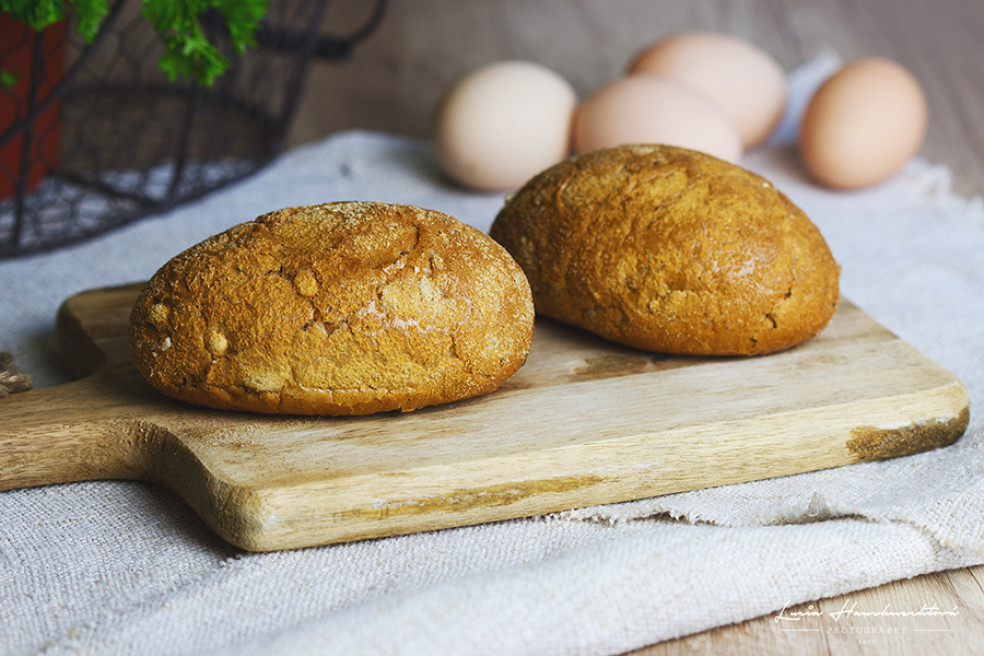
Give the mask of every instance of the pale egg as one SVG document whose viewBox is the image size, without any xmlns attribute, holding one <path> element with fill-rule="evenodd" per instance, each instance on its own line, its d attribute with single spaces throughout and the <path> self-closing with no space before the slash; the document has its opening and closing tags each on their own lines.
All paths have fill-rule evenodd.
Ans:
<svg viewBox="0 0 984 656">
<path fill-rule="evenodd" d="M 743 149 L 748 150 L 764 141 L 778 126 L 786 106 L 787 90 L 785 73 L 776 60 L 764 50 L 753 44 L 731 35 L 709 32 L 687 32 L 673 35 L 643 49 L 630 64 L 629 71 L 656 74 L 675 79 L 699 91 L 719 105 L 736 124 L 741 134 Z"/>
<path fill-rule="evenodd" d="M 715 104 L 698 92 L 674 80 L 650 74 L 636 74 L 616 79 L 596 90 L 581 103 L 576 112 L 574 130 L 574 145 L 577 152 L 582 153 L 597 149 L 627 144 L 652 143 L 671 145 L 699 151 L 736 163 L 742 155 L 741 138 L 735 123 Z"/>
<path fill-rule="evenodd" d="M 463 77 L 448 90 L 438 108 L 434 119 L 433 142 L 438 160 L 445 173 L 461 184 L 478 190 L 498 191 L 518 188 L 535 174 L 569 155 L 571 124 L 578 99 L 573 87 L 557 73 L 537 63 L 516 60 L 497 62 L 478 69 Z"/>
<path fill-rule="evenodd" d="M 857 189 L 881 182 L 895 174 L 920 148 L 925 136 L 928 118 L 927 101 L 922 89 L 915 77 L 901 65 L 883 58 L 866 58 L 854 61 L 838 71 L 821 85 L 810 99 L 801 122 L 799 142 L 802 159 L 809 172 L 821 183 L 837 189 Z"/>
</svg>

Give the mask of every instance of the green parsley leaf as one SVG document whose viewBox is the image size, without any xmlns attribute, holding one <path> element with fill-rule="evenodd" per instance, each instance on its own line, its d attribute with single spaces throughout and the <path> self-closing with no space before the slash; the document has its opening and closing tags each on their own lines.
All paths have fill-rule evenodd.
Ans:
<svg viewBox="0 0 984 656">
<path fill-rule="evenodd" d="M 167 53 L 158 64 L 172 82 L 181 77 L 187 77 L 202 85 L 211 86 L 216 78 L 227 70 L 229 62 L 207 38 L 202 31 L 199 18 L 205 11 L 215 8 L 224 18 L 229 30 L 233 47 L 237 53 L 243 53 L 248 46 L 255 45 L 255 32 L 268 9 L 268 0 L 144 0 L 144 16 L 164 38 Z"/>
<path fill-rule="evenodd" d="M 50 25 L 63 20 L 65 15 L 65 8 L 63 0 L 0 0 L 0 12 L 10 14 L 36 31 L 39 31 Z"/>
<path fill-rule="evenodd" d="M 71 0 L 77 19 L 76 32 L 84 39 L 86 43 L 91 43 L 98 32 L 103 20 L 109 12 L 108 0 Z"/>
<path fill-rule="evenodd" d="M 87 42 L 92 42 L 103 19 L 108 14 L 108 0 L 71 0 L 70 4 L 66 4 L 65 0 L 0 0 L 0 12 L 6 13 L 16 18 L 38 32 L 66 18 L 68 6 L 71 6 L 77 18 L 77 33 Z"/>
<path fill-rule="evenodd" d="M 233 49 L 241 55 L 248 47 L 255 46 L 255 33 L 260 23 L 267 13 L 269 0 L 143 0 L 143 14 L 163 39 L 167 52 L 157 63 L 172 82 L 183 77 L 205 86 L 209 86 L 229 68 L 229 62 L 203 32 L 200 23 L 201 15 L 211 8 L 217 10 L 226 21 Z M 77 19 L 77 32 L 88 44 L 93 41 L 108 11 L 108 0 L 0 0 L 0 11 L 12 15 L 37 31 L 66 18 L 67 8 L 71 8 Z M 0 83 L 6 86 L 11 83 L 10 74 L 0 72 L 4 76 Z"/>
<path fill-rule="evenodd" d="M 19 81 L 21 76 L 13 72 L 0 70 L 0 88 L 5 89 L 12 89 Z"/>
</svg>

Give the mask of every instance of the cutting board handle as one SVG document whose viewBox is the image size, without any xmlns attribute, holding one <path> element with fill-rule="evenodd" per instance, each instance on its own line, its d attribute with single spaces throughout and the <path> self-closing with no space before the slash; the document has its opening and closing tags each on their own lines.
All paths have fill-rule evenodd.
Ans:
<svg viewBox="0 0 984 656">
<path fill-rule="evenodd" d="M 84 480 L 139 477 L 133 450 L 134 422 L 117 418 L 115 404 L 92 402 L 101 396 L 95 393 L 104 385 L 103 376 L 97 374 L 84 379 L 53 387 L 18 393 L 0 401 L 0 490 Z"/>
</svg>

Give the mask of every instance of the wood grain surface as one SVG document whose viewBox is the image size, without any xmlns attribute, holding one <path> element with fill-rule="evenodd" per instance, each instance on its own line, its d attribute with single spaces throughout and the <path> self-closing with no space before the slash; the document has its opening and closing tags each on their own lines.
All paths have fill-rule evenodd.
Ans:
<svg viewBox="0 0 984 656">
<path fill-rule="evenodd" d="M 127 478 L 158 482 L 181 496 L 218 534 L 235 545 L 252 550 L 292 548 L 481 523 L 819 469 L 919 452 L 953 443 L 967 427 L 969 396 L 961 382 L 845 300 L 822 335 L 796 348 L 766 356 L 729 358 L 668 357 L 629 349 L 551 321 L 538 322 L 530 355 L 524 367 L 495 393 L 408 413 L 392 412 L 360 417 L 287 417 L 218 411 L 175 402 L 153 391 L 137 374 L 128 350 L 128 317 L 140 285 L 88 291 L 68 299 L 59 312 L 57 327 L 62 358 L 86 378 L 74 383 L 19 394 L 3 401 L 5 423 L 0 439 L 0 489 L 99 478 Z"/>
<path fill-rule="evenodd" d="M 978 0 L 722 0 L 575 0 L 416 0 L 392 3 L 379 32 L 344 65 L 322 64 L 315 66 L 291 136 L 292 145 L 318 139 L 339 129 L 364 128 L 417 136 L 428 134 L 431 112 L 442 90 L 461 74 L 487 61 L 515 57 L 529 58 L 557 69 L 582 95 L 619 72 L 639 46 L 666 34 L 687 29 L 721 30 L 750 39 L 770 51 L 788 71 L 827 50 L 848 59 L 868 55 L 888 56 L 909 67 L 924 86 L 930 106 L 929 132 L 920 154 L 930 161 L 946 164 L 953 172 L 955 191 L 972 196 L 984 194 L 984 43 L 984 4 Z M 842 634 L 833 640 L 819 633 L 776 632 L 771 616 L 650 647 L 639 654 L 875 654 L 976 653 L 984 621 L 984 566 L 929 575 L 864 591 L 864 599 L 905 607 L 922 598 L 960 607 L 960 617 L 947 623 L 947 631 L 910 633 L 900 637 Z M 326 31 L 342 31 L 357 24 L 366 11 L 362 0 L 338 0 L 327 15 Z M 866 627 L 864 621 L 843 619 L 844 630 Z M 839 607 L 847 597 L 813 602 Z"/>
</svg>

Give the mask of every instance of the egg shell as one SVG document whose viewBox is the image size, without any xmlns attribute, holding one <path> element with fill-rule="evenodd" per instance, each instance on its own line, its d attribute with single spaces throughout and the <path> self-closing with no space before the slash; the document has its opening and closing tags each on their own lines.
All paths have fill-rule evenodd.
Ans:
<svg viewBox="0 0 984 656">
<path fill-rule="evenodd" d="M 643 49 L 630 64 L 629 71 L 656 74 L 672 78 L 696 89 L 718 104 L 735 122 L 741 134 L 743 149 L 748 150 L 763 142 L 775 129 L 782 118 L 787 103 L 787 86 L 785 74 L 778 62 L 764 50 L 753 44 L 732 35 L 710 32 L 684 32 L 667 37 Z"/>
<path fill-rule="evenodd" d="M 716 105 L 698 92 L 671 79 L 649 74 L 635 74 L 616 79 L 596 90 L 581 103 L 576 113 L 574 128 L 574 146 L 578 153 L 629 144 L 665 144 L 703 152 L 731 162 L 737 162 L 742 154 L 740 133 L 732 120 Z"/>
<path fill-rule="evenodd" d="M 928 121 L 928 110 L 926 98 L 916 78 L 898 63 L 882 58 L 863 58 L 855 61 L 842 68 L 824 82 L 810 99 L 801 122 L 799 142 L 802 160 L 809 172 L 821 183 L 836 189 L 858 189 L 882 182 L 893 175 L 918 152 L 924 140 Z"/>
<path fill-rule="evenodd" d="M 577 96 L 572 86 L 555 71 L 533 62 L 514 60 L 493 63 L 473 71 L 456 82 L 446 93 L 435 114 L 433 140 L 438 161 L 445 172 L 458 183 L 478 190 L 493 191 L 515 189 L 535 174 L 559 161 L 569 154 L 571 124 L 577 103 Z"/>
</svg>

